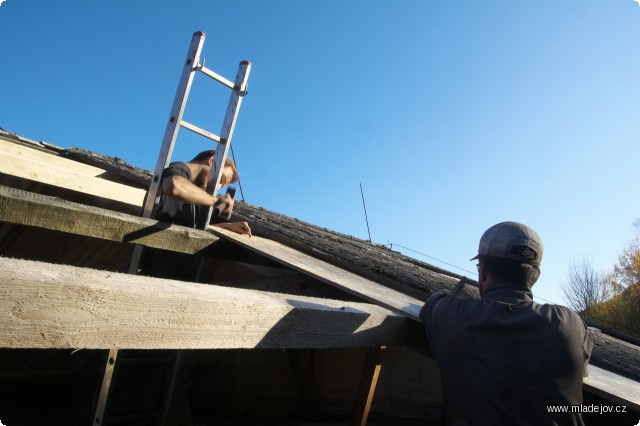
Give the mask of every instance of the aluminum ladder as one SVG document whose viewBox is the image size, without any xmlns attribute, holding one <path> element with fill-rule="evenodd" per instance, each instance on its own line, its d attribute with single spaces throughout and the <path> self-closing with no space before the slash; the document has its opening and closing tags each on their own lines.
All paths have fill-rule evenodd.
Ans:
<svg viewBox="0 0 640 426">
<path fill-rule="evenodd" d="M 240 62 L 234 83 L 207 68 L 199 60 L 206 36 L 204 32 L 198 31 L 193 35 L 174 100 L 151 182 L 143 207 L 143 218 L 152 218 L 159 199 L 158 193 L 162 172 L 169 164 L 176 141 L 179 129 L 184 128 L 217 143 L 214 164 L 212 165 L 210 181 L 206 191 L 210 194 L 216 194 L 221 187 L 220 181 L 243 97 L 247 94 L 248 79 L 252 64 L 248 61 Z M 231 89 L 231 94 L 219 136 L 182 119 L 196 71 Z M 102 383 L 94 413 L 93 426 L 100 426 L 127 422 L 133 416 L 120 416 L 120 418 L 110 418 L 108 414 L 109 400 L 114 374 L 119 364 L 130 364 L 136 361 L 129 358 L 118 360 L 119 349 L 111 349 L 108 354 L 104 370 Z M 160 425 L 164 423 L 169 412 L 175 380 L 175 371 L 180 362 L 180 350 L 168 363 L 173 372 L 166 386 L 165 395 L 162 407 L 147 416 L 153 418 L 155 424 Z M 143 248 L 139 245 L 135 245 L 129 269 L 130 274 L 137 274 Z M 214 209 L 212 205 L 197 217 L 197 228 L 204 229 L 208 226 Z M 140 362 L 150 362 L 147 358 Z"/>
</svg>

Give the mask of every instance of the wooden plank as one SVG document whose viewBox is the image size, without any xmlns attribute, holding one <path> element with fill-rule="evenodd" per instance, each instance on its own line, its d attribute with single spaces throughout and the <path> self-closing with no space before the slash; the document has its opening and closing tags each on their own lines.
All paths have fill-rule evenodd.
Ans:
<svg viewBox="0 0 640 426">
<path fill-rule="evenodd" d="M 386 352 L 386 347 L 376 347 L 369 349 L 364 367 L 354 411 L 351 422 L 352 426 L 366 426 L 377 384 L 381 369 L 384 356 Z"/>
<path fill-rule="evenodd" d="M 588 391 L 604 398 L 607 400 L 623 405 L 627 405 L 628 409 L 640 410 L 640 383 L 635 381 L 592 365 L 588 365 L 589 376 L 584 378 L 584 388 Z"/>
<path fill-rule="evenodd" d="M 389 288 L 328 263 L 305 254 L 299 251 L 274 241 L 255 236 L 251 238 L 221 229 L 215 229 L 214 233 L 223 238 L 230 240 L 317 279 L 363 298 L 364 299 L 420 322 L 419 314 L 424 302 Z"/>
<path fill-rule="evenodd" d="M 0 347 L 13 348 L 162 349 L 284 348 L 331 348 L 426 344 L 421 327 L 403 317 L 374 305 L 272 293 L 161 279 L 0 257 Z"/>
<path fill-rule="evenodd" d="M 144 198 L 145 190 L 117 183 L 99 177 L 105 173 L 106 170 L 54 155 L 1 139 L 0 140 L 0 172 L 10 175 L 88 194 L 107 199 L 117 200 L 124 203 L 140 207 Z"/>
<path fill-rule="evenodd" d="M 153 220 L 71 202 L 56 198 L 0 186 L 0 221 L 81 235 L 119 242 L 140 244 L 145 246 L 192 254 L 197 252 L 217 241 L 217 237 L 208 232 L 180 226 L 167 224 Z"/>
</svg>

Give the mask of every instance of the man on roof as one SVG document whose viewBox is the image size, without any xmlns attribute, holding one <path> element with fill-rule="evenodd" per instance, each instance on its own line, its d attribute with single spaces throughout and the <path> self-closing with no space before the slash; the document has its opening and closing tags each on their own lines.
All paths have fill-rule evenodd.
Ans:
<svg viewBox="0 0 640 426">
<path fill-rule="evenodd" d="M 209 150 L 200 153 L 187 163 L 181 162 L 174 162 L 164 169 L 161 177 L 160 188 L 160 200 L 155 217 L 158 220 L 195 228 L 198 208 L 202 206 L 206 207 L 226 204 L 223 214 L 229 213 L 233 207 L 234 199 L 229 195 L 212 195 L 204 191 L 210 179 L 211 170 L 215 155 L 215 151 Z M 222 188 L 240 180 L 235 165 L 230 158 L 226 158 L 220 182 Z M 251 236 L 251 231 L 247 222 L 222 222 L 210 225 L 230 230 L 234 232 Z"/>
<path fill-rule="evenodd" d="M 188 162 L 174 162 L 164 169 L 161 178 L 159 191 L 160 199 L 154 218 L 158 220 L 188 227 L 195 228 L 198 209 L 203 207 L 227 205 L 222 211 L 222 215 L 230 214 L 234 201 L 230 195 L 211 195 L 205 190 L 209 181 L 215 153 L 212 149 L 200 153 Z M 157 249 L 147 248 L 141 263 L 141 274 L 164 278 L 190 280 L 194 277 L 196 258 L 192 255 L 169 252 Z M 251 230 L 247 222 L 220 222 L 208 226 L 209 231 L 213 227 L 222 228 L 251 237 Z M 224 165 L 220 183 L 223 187 L 238 181 L 239 177 L 237 170 L 233 162 L 228 157 Z"/>
<path fill-rule="evenodd" d="M 582 404 L 582 386 L 593 344 L 586 326 L 577 314 L 566 307 L 550 304 L 540 304 L 533 301 L 531 288 L 539 277 L 543 250 L 542 242 L 537 233 L 525 225 L 514 222 L 502 222 L 488 229 L 480 240 L 478 254 L 471 260 L 477 260 L 481 299 L 468 298 L 464 299 L 444 293 L 436 293 L 428 299 L 419 315 L 425 325 L 429 346 L 441 369 L 446 425 L 583 425 L 581 413 L 572 413 L 571 407 Z M 555 412 L 550 406 L 567 406 L 568 413 Z"/>
</svg>

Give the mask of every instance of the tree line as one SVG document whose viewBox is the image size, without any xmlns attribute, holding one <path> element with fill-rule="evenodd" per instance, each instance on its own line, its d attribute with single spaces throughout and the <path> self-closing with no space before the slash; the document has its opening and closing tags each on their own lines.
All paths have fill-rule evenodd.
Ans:
<svg viewBox="0 0 640 426">
<path fill-rule="evenodd" d="M 603 327 L 616 329 L 624 333 L 640 338 L 640 220 L 636 220 L 634 224 L 635 231 L 634 236 L 618 257 L 617 262 L 610 271 L 598 271 L 588 259 L 584 258 L 570 266 L 567 281 L 562 287 L 566 303 L 580 314 L 586 321 Z"/>
</svg>

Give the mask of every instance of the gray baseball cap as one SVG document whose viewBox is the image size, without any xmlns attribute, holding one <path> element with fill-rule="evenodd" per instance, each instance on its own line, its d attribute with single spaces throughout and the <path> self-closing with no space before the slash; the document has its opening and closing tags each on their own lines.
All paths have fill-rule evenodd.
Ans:
<svg viewBox="0 0 640 426">
<path fill-rule="evenodd" d="M 470 260 L 477 259 L 482 256 L 489 256 L 508 259 L 521 263 L 526 263 L 539 267 L 542 259 L 543 251 L 543 245 L 541 240 L 537 233 L 525 225 L 515 222 L 503 222 L 489 228 L 482 236 L 479 244 L 478 255 Z"/>
</svg>

